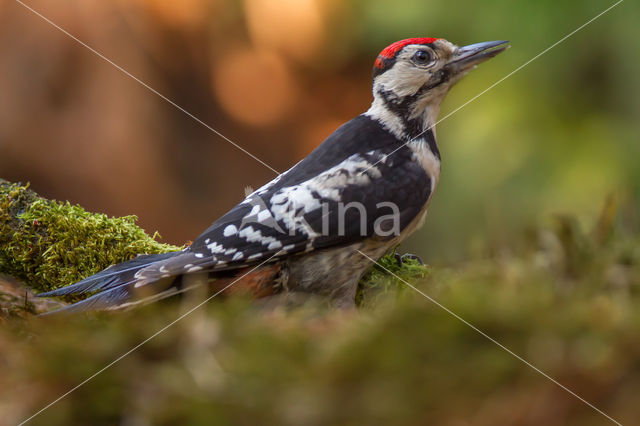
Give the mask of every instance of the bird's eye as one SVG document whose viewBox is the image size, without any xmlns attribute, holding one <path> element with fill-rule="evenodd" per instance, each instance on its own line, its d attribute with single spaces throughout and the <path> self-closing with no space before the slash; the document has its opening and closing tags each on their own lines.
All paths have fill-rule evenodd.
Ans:
<svg viewBox="0 0 640 426">
<path fill-rule="evenodd" d="M 420 50 L 414 53 L 413 59 L 418 63 L 421 64 L 425 64 L 431 61 L 431 55 L 428 51 L 424 50 Z"/>
</svg>

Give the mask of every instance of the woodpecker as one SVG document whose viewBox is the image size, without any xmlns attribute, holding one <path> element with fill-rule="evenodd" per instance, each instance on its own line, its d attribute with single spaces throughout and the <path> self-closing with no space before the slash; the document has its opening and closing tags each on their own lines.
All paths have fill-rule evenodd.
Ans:
<svg viewBox="0 0 640 426">
<path fill-rule="evenodd" d="M 116 309 L 166 297 L 187 289 L 192 276 L 204 277 L 218 288 L 241 289 L 259 297 L 285 292 L 299 292 L 320 295 L 338 307 L 353 306 L 358 281 L 373 263 L 423 224 L 429 203 L 438 183 L 441 160 L 436 142 L 435 125 L 442 101 L 453 85 L 478 64 L 509 48 L 506 41 L 491 41 L 460 47 L 442 38 L 410 38 L 393 43 L 381 51 L 373 66 L 373 102 L 367 111 L 341 126 L 310 154 L 288 170 L 252 193 L 215 222 L 182 251 L 153 255 L 143 255 L 108 268 L 75 284 L 45 293 L 40 296 L 96 293 L 66 308 L 72 311 L 95 309 Z"/>
</svg>

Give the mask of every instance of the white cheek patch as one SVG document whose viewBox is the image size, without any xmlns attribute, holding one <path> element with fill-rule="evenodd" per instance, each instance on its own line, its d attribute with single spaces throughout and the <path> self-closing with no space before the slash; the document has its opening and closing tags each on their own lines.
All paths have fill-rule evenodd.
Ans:
<svg viewBox="0 0 640 426">
<path fill-rule="evenodd" d="M 383 89 L 395 93 L 398 97 L 403 97 L 412 95 L 431 79 L 432 75 L 430 71 L 417 68 L 406 62 L 398 62 L 389 70 L 376 78 L 376 85 L 380 85 Z"/>
</svg>

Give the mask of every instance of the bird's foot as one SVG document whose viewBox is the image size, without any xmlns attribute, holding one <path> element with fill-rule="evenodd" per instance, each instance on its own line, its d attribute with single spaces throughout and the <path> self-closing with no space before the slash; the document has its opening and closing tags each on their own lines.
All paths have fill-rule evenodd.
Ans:
<svg viewBox="0 0 640 426">
<path fill-rule="evenodd" d="M 420 257 L 414 254 L 406 253 L 402 255 L 398 254 L 400 253 L 395 253 L 394 256 L 397 262 L 398 262 L 398 266 L 402 266 L 407 260 L 413 260 L 417 261 L 420 265 L 424 265 L 424 263 Z"/>
</svg>

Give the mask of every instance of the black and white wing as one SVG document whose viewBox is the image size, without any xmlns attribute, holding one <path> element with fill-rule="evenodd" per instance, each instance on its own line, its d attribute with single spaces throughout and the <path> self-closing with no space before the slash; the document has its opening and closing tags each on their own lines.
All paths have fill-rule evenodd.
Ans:
<svg viewBox="0 0 640 426">
<path fill-rule="evenodd" d="M 283 257 L 324 248 L 349 244 L 373 236 L 381 218 L 385 217 L 396 221 L 398 233 L 405 228 L 423 208 L 431 193 L 431 180 L 410 148 L 403 146 L 381 126 L 373 127 L 374 134 L 354 134 L 348 126 L 356 119 L 341 128 L 314 152 L 291 169 L 256 191 L 214 223 L 183 253 L 142 270 L 137 274 L 141 278 L 151 279 L 204 270 L 224 270 L 276 260 Z M 345 156 L 344 152 L 356 152 L 358 147 L 370 150 Z"/>
</svg>

